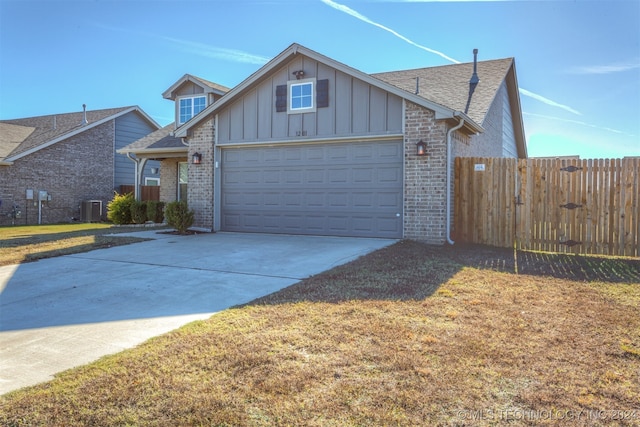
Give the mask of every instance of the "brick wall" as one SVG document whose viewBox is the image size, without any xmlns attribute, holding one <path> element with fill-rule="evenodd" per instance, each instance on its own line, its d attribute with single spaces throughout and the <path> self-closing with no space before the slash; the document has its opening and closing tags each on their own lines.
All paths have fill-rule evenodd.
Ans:
<svg viewBox="0 0 640 427">
<path fill-rule="evenodd" d="M 186 162 L 186 158 L 178 159 L 180 158 L 170 158 L 161 160 L 160 173 L 160 201 L 167 203 L 169 203 L 177 200 L 178 170 L 178 162 Z"/>
<path fill-rule="evenodd" d="M 436 122 L 434 112 L 406 101 L 405 114 L 405 126 L 404 149 L 405 167 L 404 210 L 404 237 L 423 241 L 433 244 L 443 244 L 446 240 L 446 196 L 445 192 L 446 180 L 446 124 L 442 121 Z M 427 145 L 427 156 L 421 157 L 416 156 L 416 143 L 422 139 Z"/>
<path fill-rule="evenodd" d="M 0 198 L 3 202 L 0 208 L 0 225 L 11 224 L 11 219 L 4 215 L 12 203 L 19 204 L 23 215 L 15 223 L 20 224 L 38 224 L 38 205 L 26 200 L 26 189 L 33 189 L 35 199 L 39 190 L 45 190 L 52 196 L 52 200 L 43 204 L 41 212 L 41 223 L 46 224 L 62 222 L 69 222 L 74 218 L 80 219 L 80 205 L 83 200 L 102 200 L 103 204 L 102 216 L 106 219 L 106 204 L 113 198 L 114 154 L 114 122 L 113 120 L 19 159 L 10 166 L 0 166 Z"/>
<path fill-rule="evenodd" d="M 214 164 L 214 153 L 213 148 L 215 133 L 215 119 L 211 116 L 202 122 L 197 127 L 193 129 L 192 134 L 188 139 L 189 144 L 188 159 L 191 159 L 193 154 L 198 151 L 202 156 L 201 164 L 197 165 L 190 163 L 188 170 L 188 206 L 195 211 L 194 226 L 210 230 L 213 230 L 214 216 L 214 186 L 213 182 Z"/>
</svg>

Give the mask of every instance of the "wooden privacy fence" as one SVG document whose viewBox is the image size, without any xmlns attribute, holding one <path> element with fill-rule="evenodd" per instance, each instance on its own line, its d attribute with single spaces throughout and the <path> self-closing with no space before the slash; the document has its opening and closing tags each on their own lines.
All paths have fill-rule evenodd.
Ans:
<svg viewBox="0 0 640 427">
<path fill-rule="evenodd" d="M 640 158 L 582 160 L 577 159 L 455 158 L 455 238 L 460 241 L 527 250 L 640 257 Z"/>
<path fill-rule="evenodd" d="M 140 186 L 140 201 L 160 201 L 160 186 L 144 186 Z M 135 187 L 134 185 L 120 185 L 120 194 L 134 193 Z"/>
</svg>

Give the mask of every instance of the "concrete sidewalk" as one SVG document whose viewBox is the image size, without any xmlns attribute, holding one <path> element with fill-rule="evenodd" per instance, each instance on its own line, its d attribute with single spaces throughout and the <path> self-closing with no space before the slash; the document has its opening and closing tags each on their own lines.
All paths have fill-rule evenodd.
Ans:
<svg viewBox="0 0 640 427">
<path fill-rule="evenodd" d="M 229 233 L 179 236 L 150 231 L 128 233 L 154 239 L 150 241 L 0 268 L 0 394 L 51 379 L 57 373 L 139 344 L 151 337 L 162 334 L 192 321 L 206 318 L 219 311 L 276 291 L 311 276 L 393 243 L 395 240 L 354 238 Z"/>
</svg>

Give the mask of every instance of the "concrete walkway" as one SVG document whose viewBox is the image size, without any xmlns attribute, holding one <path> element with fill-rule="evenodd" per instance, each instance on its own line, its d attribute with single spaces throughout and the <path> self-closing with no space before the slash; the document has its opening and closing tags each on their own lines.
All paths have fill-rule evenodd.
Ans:
<svg viewBox="0 0 640 427">
<path fill-rule="evenodd" d="M 311 276 L 393 243 L 393 240 L 353 238 L 227 233 L 180 236 L 144 231 L 129 234 L 155 239 L 150 241 L 22 264 L 0 267 L 0 394 L 51 379 L 58 372 L 96 360 L 102 356 L 135 346 L 150 338 L 167 332 L 192 321 L 206 318 L 219 311 L 276 291 Z"/>
</svg>

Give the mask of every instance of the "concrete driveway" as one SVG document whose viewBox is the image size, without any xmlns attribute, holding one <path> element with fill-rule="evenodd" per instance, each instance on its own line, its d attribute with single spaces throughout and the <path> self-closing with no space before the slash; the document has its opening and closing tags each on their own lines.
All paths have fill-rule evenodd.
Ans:
<svg viewBox="0 0 640 427">
<path fill-rule="evenodd" d="M 393 243 L 393 240 L 356 238 L 227 233 L 178 236 L 147 231 L 131 234 L 155 239 L 150 241 L 18 265 L 0 267 L 0 394 L 26 386 L 49 380 L 58 372 L 96 360 L 102 356 L 135 346 L 150 338 L 167 332 L 192 321 L 206 318 L 219 311 L 273 292 L 316 274 Z"/>
</svg>

